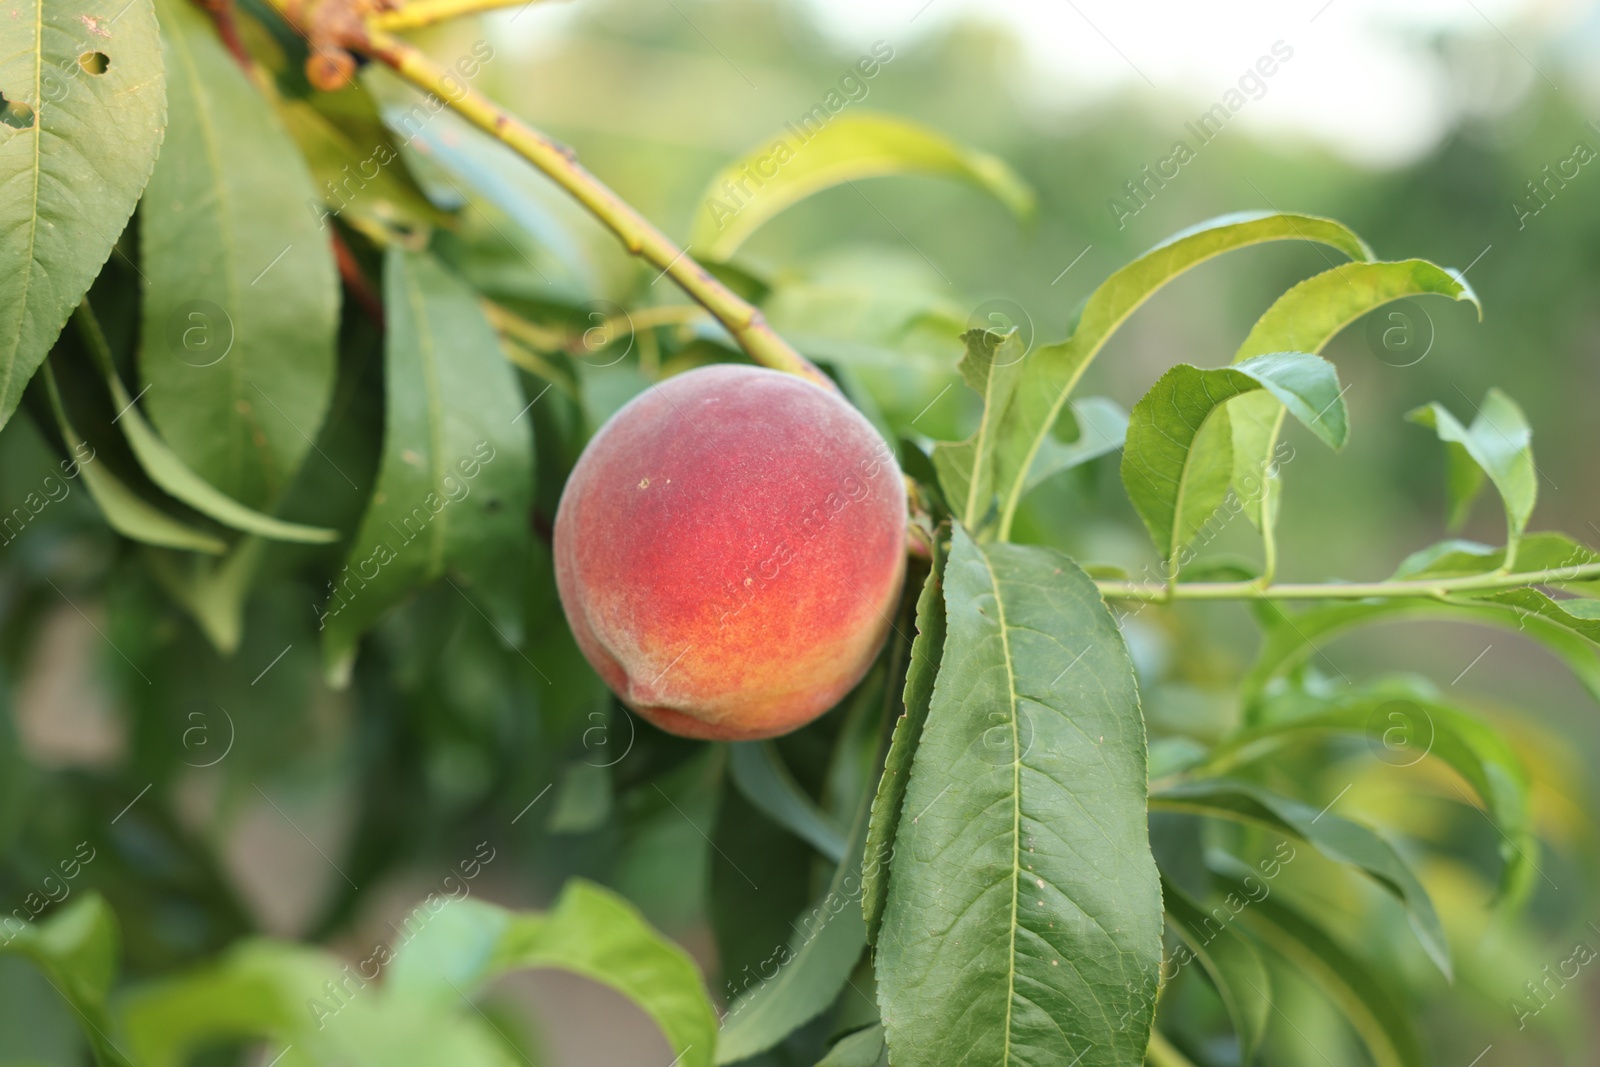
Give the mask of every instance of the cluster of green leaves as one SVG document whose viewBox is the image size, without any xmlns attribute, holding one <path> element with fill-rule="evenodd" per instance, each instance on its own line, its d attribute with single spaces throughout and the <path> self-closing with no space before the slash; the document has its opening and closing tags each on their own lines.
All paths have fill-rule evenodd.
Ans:
<svg viewBox="0 0 1600 1067">
<path fill-rule="evenodd" d="M 707 1063 L 717 1021 L 690 957 L 647 925 L 633 907 L 603 888 L 574 880 L 547 913 L 519 913 L 465 898 L 430 896 L 405 918 L 401 945 L 383 945 L 355 965 L 320 950 L 264 939 L 239 941 L 217 962 L 193 974 L 138 986 L 112 1001 L 120 945 L 116 922 L 102 899 L 94 895 L 69 904 L 38 925 L 23 928 L 0 951 L 30 958 L 81 1019 L 98 1064 L 116 1067 L 180 1067 L 203 1049 L 263 1041 L 286 1064 L 444 1062 L 502 1067 L 527 1060 L 515 1025 L 501 1023 L 474 1004 L 503 975 L 526 968 L 559 968 L 603 983 L 634 1002 L 657 1024 L 682 1062 Z"/>
<path fill-rule="evenodd" d="M 1491 483 L 1506 506 L 1506 545 L 1448 541 L 1410 556 L 1390 580 L 1300 611 L 1274 606 L 1280 444 L 1286 413 L 1335 450 L 1351 431 L 1338 373 L 1319 353 L 1343 327 L 1393 300 L 1430 294 L 1477 303 L 1461 275 L 1420 260 L 1385 261 L 1338 222 L 1280 211 L 1223 217 L 1174 235 L 1093 290 L 1064 341 L 1035 347 L 1017 330 L 968 329 L 956 371 L 981 401 L 962 440 L 930 440 L 914 426 L 948 383 L 965 312 L 897 266 L 866 254 L 779 275 L 732 257 L 760 225 L 817 191 L 884 174 L 939 174 L 971 183 L 1025 217 L 1033 197 L 1006 165 L 921 127 L 855 110 L 836 117 L 723 228 L 703 213 L 691 242 L 899 446 L 929 545 L 880 663 L 834 715 L 782 742 L 709 749 L 648 735 L 624 768 L 590 743 L 625 722 L 578 659 L 556 612 L 544 535 L 565 475 L 590 432 L 656 377 L 740 353 L 698 308 L 664 304 L 587 220 L 573 217 L 507 149 L 442 112 L 418 126 L 413 97 L 376 70 L 339 93 L 313 93 L 300 74 L 306 47 L 270 12 L 250 8 L 241 25 L 251 62 L 237 63 L 200 9 L 182 0 L 77 8 L 31 0 L 35 38 L 0 69 L 0 90 L 32 107 L 0 131 L 0 185 L 32 191 L 0 207 L 0 248 L 23 269 L 0 296 L 0 419 L 23 407 L 67 461 L 138 567 L 221 653 L 235 649 L 277 586 L 307 594 L 284 640 L 319 644 L 322 674 L 380 705 L 400 690 L 533 711 L 560 784 L 545 831 L 595 837 L 615 853 L 606 880 L 665 927 L 708 914 L 718 944 L 720 1025 L 698 970 L 616 894 L 575 880 L 546 914 L 451 901 L 388 961 L 378 989 L 320 950 L 248 937 L 192 972 L 116 989 L 117 925 L 94 897 L 7 938 L 70 1004 L 99 1063 L 174 1064 L 219 1043 L 263 1042 L 286 1063 L 517 1063 L 537 1055 L 488 987 L 518 967 L 562 967 L 612 986 L 646 1010 L 683 1064 L 825 1065 L 1247 1063 L 1272 1042 L 1273 1018 L 1301 982 L 1320 990 L 1382 1067 L 1424 1063 L 1424 1045 L 1391 968 L 1349 935 L 1362 922 L 1407 930 L 1423 967 L 1452 975 L 1451 933 L 1414 869 L 1417 847 L 1330 812 L 1317 775 L 1288 775 L 1297 757 L 1320 772 L 1351 736 L 1381 755 L 1425 724 L 1424 753 L 1493 824 L 1502 910 L 1524 903 L 1539 880 L 1532 778 L 1517 747 L 1478 714 L 1411 677 L 1332 687 L 1306 663 L 1325 639 L 1374 622 L 1435 617 L 1513 627 L 1545 643 L 1600 698 L 1600 555 L 1559 534 L 1527 534 L 1537 486 L 1528 428 L 1514 401 L 1493 390 L 1466 425 L 1436 404 L 1412 414 L 1446 443 L 1453 516 Z M 1174 366 L 1131 408 L 1074 391 L 1120 325 L 1172 278 L 1228 250 L 1294 239 L 1350 257 L 1282 294 L 1222 367 Z M 1148 736 L 1136 663 L 1107 596 L 1134 601 L 1219 595 L 1260 601 L 1261 644 L 1227 729 Z M 1119 451 L 1125 491 L 1161 562 L 1139 580 L 1010 538 L 1028 500 Z M 408 775 L 449 780 L 449 771 L 406 763 L 362 815 L 358 878 L 384 870 L 373 853 L 403 834 Z M 1230 501 L 1262 532 L 1261 567 L 1202 555 Z M 450 798 L 504 829 L 528 811 L 508 796 Z M 765 147 L 713 178 L 708 198 L 769 154 Z M 438 656 L 457 617 L 483 632 Z M 329 909 L 323 933 L 350 922 L 354 892 Z M 179 664 L 137 642 L 129 662 Z M 55 85 L 47 101 L 13 89 Z"/>
</svg>

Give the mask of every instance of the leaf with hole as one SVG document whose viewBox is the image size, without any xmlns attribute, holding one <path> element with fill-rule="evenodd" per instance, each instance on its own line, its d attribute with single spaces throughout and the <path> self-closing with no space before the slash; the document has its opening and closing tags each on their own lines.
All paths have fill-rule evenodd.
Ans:
<svg viewBox="0 0 1600 1067">
<path fill-rule="evenodd" d="M 1035 194 L 1007 164 L 995 157 L 961 145 L 942 134 L 902 118 L 857 110 L 828 116 L 820 105 L 785 132 L 715 174 L 703 193 L 691 230 L 689 243 L 704 259 L 727 260 L 759 226 L 796 203 L 820 191 L 860 179 L 901 174 L 931 174 L 961 179 L 989 192 L 1021 219 L 1032 215 Z"/>
<path fill-rule="evenodd" d="M 112 252 L 151 174 L 160 147 L 167 104 L 157 23 L 151 0 L 20 0 L 6 7 L 5 45 L 0 48 L 0 189 L 0 261 L 6 264 L 7 281 L 0 289 L 0 427 L 7 422 L 63 326 Z"/>
<path fill-rule="evenodd" d="M 268 103 L 224 48 L 205 12 L 184 0 L 158 0 L 168 72 L 169 122 L 165 145 L 141 204 L 140 259 L 145 291 L 138 366 L 146 388 L 142 398 L 154 428 L 189 469 L 222 494 L 251 508 L 266 508 L 280 499 L 312 446 L 333 392 L 339 292 L 328 232 L 305 205 L 319 200 L 310 172 Z"/>
<path fill-rule="evenodd" d="M 928 714 L 913 763 L 891 862 L 886 905 L 877 941 L 879 1001 L 893 1063 L 904 1067 L 964 1062 L 1042 1067 L 1119 1067 L 1140 1061 L 1149 1040 L 1161 956 L 1161 899 L 1147 828 L 1145 735 L 1133 670 L 1121 635 L 1091 580 L 1059 552 L 1040 547 L 977 543 L 957 525 L 942 584 L 949 627 Z"/>
</svg>

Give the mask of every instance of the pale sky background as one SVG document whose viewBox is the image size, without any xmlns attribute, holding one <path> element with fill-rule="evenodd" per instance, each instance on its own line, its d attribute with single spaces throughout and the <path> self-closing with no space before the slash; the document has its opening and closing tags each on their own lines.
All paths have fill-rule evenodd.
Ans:
<svg viewBox="0 0 1600 1067">
<path fill-rule="evenodd" d="M 902 51 L 955 22 L 986 21 L 1010 27 L 1029 57 L 1019 76 L 1039 108 L 1067 113 L 1092 107 L 1109 95 L 1132 92 L 1193 105 L 1195 115 L 1217 101 L 1276 40 L 1293 47 L 1295 56 L 1270 81 L 1267 93 L 1241 110 L 1239 124 L 1260 133 L 1301 135 L 1320 142 L 1355 162 L 1380 167 L 1404 164 L 1426 153 L 1463 112 L 1511 112 L 1538 79 L 1581 92 L 1595 119 L 1600 119 L 1600 0 L 1073 0 L 797 0 L 814 7 L 845 50 L 882 37 Z M 1452 83 L 1429 43 L 1443 30 L 1468 42 L 1456 65 L 1473 73 Z M 566 11 L 542 11 L 538 32 L 547 44 L 568 25 L 577 3 Z M 638 0 L 671 4 L 693 16 L 693 0 Z"/>
<path fill-rule="evenodd" d="M 1590 101 L 1600 98 L 1600 4 L 1586 0 L 1193 0 L 807 0 L 848 38 L 924 33 L 959 19 L 981 18 L 1009 25 L 1032 56 L 1029 73 L 1043 97 L 1085 104 L 1084 96 L 1129 90 L 1183 94 L 1203 108 L 1216 101 L 1278 39 L 1294 47 L 1294 58 L 1271 79 L 1266 95 L 1243 108 L 1242 124 L 1259 131 L 1302 131 L 1357 161 L 1378 165 L 1403 163 L 1429 150 L 1462 108 L 1510 109 L 1535 78 L 1576 89 L 1586 74 Z M 1441 67 L 1427 44 L 1440 29 L 1478 38 L 1509 62 L 1489 65 L 1475 101 L 1447 89 Z"/>
</svg>

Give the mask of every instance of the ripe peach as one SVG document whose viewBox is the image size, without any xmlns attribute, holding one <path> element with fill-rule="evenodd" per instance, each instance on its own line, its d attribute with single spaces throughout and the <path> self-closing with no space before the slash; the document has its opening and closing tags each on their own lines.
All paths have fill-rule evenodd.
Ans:
<svg viewBox="0 0 1600 1067">
<path fill-rule="evenodd" d="M 868 421 L 836 394 L 795 376 L 742 365 L 715 365 L 680 374 L 642 393 L 613 416 L 587 445 L 562 493 L 554 529 L 554 557 L 559 596 L 578 644 L 593 667 L 629 707 L 670 733 L 704 739 L 745 740 L 775 736 L 796 729 L 830 708 L 860 680 L 883 644 L 903 581 L 906 502 L 902 477 L 890 450 Z"/>
</svg>

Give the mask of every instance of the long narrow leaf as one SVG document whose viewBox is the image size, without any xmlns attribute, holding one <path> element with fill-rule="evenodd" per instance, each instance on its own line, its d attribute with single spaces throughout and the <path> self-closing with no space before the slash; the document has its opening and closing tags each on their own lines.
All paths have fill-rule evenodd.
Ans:
<svg viewBox="0 0 1600 1067">
<path fill-rule="evenodd" d="M 1339 223 L 1313 216 L 1273 212 L 1246 212 L 1218 217 L 1178 233 L 1111 275 L 1088 298 L 1067 341 L 1038 349 L 1030 355 L 1005 421 L 1005 434 L 997 455 L 997 488 L 1000 495 L 1000 534 L 1007 535 L 1034 459 L 1058 419 L 1081 375 L 1115 330 L 1164 284 L 1191 268 L 1224 252 L 1264 242 L 1297 239 L 1328 244 L 1356 260 L 1369 260 L 1372 252 L 1358 236 Z"/>
</svg>

